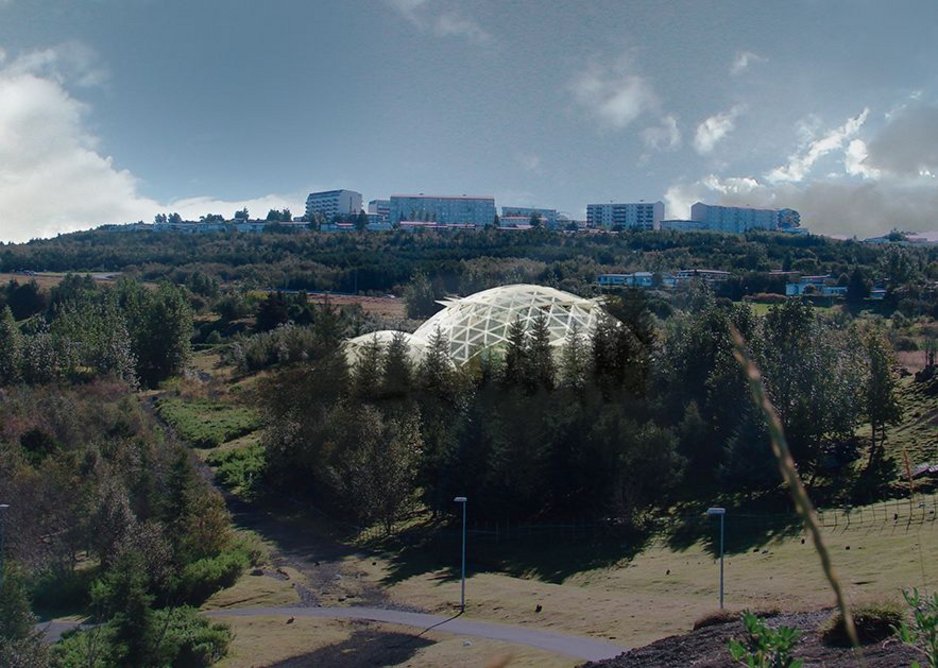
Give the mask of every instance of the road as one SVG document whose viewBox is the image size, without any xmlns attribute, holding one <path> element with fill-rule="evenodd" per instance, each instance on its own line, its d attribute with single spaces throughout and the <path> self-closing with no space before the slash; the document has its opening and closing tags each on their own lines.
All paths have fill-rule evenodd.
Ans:
<svg viewBox="0 0 938 668">
<path fill-rule="evenodd" d="M 615 657 L 628 649 L 607 641 L 590 638 L 469 619 L 459 615 L 448 617 L 438 615 L 377 608 L 356 607 L 248 607 L 205 612 L 211 617 L 260 616 L 277 615 L 295 617 L 312 617 L 334 619 L 360 619 L 409 626 L 423 629 L 495 640 L 525 645 L 579 659 L 594 661 Z"/>
<path fill-rule="evenodd" d="M 266 616 L 305 617 L 366 620 L 408 626 L 428 631 L 438 631 L 457 635 L 483 638 L 528 646 L 579 659 L 594 661 L 615 657 L 628 649 L 607 641 L 585 637 L 469 619 L 459 615 L 448 617 L 438 615 L 379 608 L 357 607 L 246 607 L 210 611 L 203 613 L 213 618 Z M 45 633 L 47 642 L 57 641 L 62 633 L 75 627 L 78 622 L 63 622 L 40 623 L 37 628 Z"/>
</svg>

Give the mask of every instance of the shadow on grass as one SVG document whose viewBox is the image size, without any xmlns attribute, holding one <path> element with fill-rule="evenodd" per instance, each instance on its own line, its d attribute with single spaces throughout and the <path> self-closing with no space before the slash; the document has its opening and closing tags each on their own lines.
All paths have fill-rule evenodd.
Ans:
<svg viewBox="0 0 938 668">
<path fill-rule="evenodd" d="M 390 666 L 399 665 L 413 658 L 420 649 L 435 644 L 431 639 L 399 632 L 384 632 L 372 629 L 355 630 L 348 639 L 319 649 L 309 653 L 272 664 L 276 668 L 298 668 L 310 666 L 330 666 L 350 668 L 364 666 Z"/>
<path fill-rule="evenodd" d="M 757 499 L 723 504 L 726 512 L 723 518 L 723 549 L 726 554 L 738 554 L 760 549 L 772 541 L 797 535 L 803 531 L 803 523 L 798 515 L 785 508 L 785 498 L 768 495 Z M 707 515 L 707 504 L 689 503 L 680 508 L 676 518 L 662 529 L 665 543 L 672 550 L 683 551 L 698 543 L 702 543 L 704 551 L 715 557 L 719 556 L 721 547 L 720 526 L 720 515 Z"/>
<path fill-rule="evenodd" d="M 592 527 L 566 533 L 535 527 L 520 527 L 515 535 L 493 537 L 490 532 L 469 530 L 467 541 L 467 569 L 469 573 L 492 572 L 521 577 L 531 577 L 554 583 L 561 583 L 575 573 L 596 568 L 605 567 L 633 558 L 646 547 L 650 533 L 616 527 L 606 528 L 600 533 Z M 383 583 L 388 585 L 431 572 L 438 572 L 437 578 L 442 581 L 458 580 L 461 576 L 461 534 L 457 528 L 438 527 L 434 529 L 412 530 L 383 543 L 380 548 L 391 565 Z"/>
</svg>

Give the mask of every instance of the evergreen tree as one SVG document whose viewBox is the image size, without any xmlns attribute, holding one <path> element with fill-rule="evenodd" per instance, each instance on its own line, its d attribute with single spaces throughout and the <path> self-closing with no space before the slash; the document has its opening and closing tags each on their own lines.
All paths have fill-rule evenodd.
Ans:
<svg viewBox="0 0 938 668">
<path fill-rule="evenodd" d="M 9 307 L 4 307 L 0 316 L 0 385 L 13 384 L 19 379 L 22 362 L 22 336 Z"/>
<path fill-rule="evenodd" d="M 378 398 L 382 388 L 383 372 L 385 356 L 382 345 L 375 336 L 360 348 L 358 357 L 352 370 L 352 396 L 359 401 L 373 401 Z"/>
<path fill-rule="evenodd" d="M 585 343 L 578 324 L 574 322 L 567 334 L 562 348 L 559 373 L 561 387 L 578 391 L 585 387 L 588 379 L 589 369 L 589 350 L 585 347 Z"/>
<path fill-rule="evenodd" d="M 517 319 L 509 324 L 506 336 L 507 340 L 502 371 L 502 383 L 505 388 L 521 386 L 525 383 L 525 374 L 530 367 L 529 362 L 529 343 L 526 329 L 522 320 Z"/>
<path fill-rule="evenodd" d="M 550 333 L 547 316 L 541 312 L 534 319 L 531 327 L 527 349 L 527 357 L 524 372 L 523 380 L 531 393 L 540 389 L 551 391 L 555 386 L 555 366 L 553 356 L 553 349 L 550 343 Z"/>
<path fill-rule="evenodd" d="M 407 398 L 413 386 L 414 367 L 410 357 L 410 352 L 407 340 L 403 333 L 396 333 L 388 344 L 384 359 L 382 386 L 382 393 L 385 397 L 398 400 Z"/>
</svg>

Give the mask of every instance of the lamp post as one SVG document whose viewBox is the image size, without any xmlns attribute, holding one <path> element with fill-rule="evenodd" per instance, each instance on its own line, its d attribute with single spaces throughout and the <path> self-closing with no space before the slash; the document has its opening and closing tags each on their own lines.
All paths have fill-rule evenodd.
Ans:
<svg viewBox="0 0 938 668">
<path fill-rule="evenodd" d="M 711 507 L 706 510 L 707 516 L 718 515 L 720 518 L 720 602 L 720 609 L 724 608 L 724 521 L 726 510 L 721 507 Z"/>
<path fill-rule="evenodd" d="M 9 504 L 0 504 L 0 590 L 2 587 L 4 576 L 4 543 L 5 521 L 5 511 L 9 508 Z"/>
<path fill-rule="evenodd" d="M 467 497 L 463 496 L 454 497 L 454 502 L 462 504 L 462 532 L 461 563 L 461 595 L 460 612 L 464 614 L 465 608 L 465 592 L 466 570 L 466 529 Z"/>
</svg>

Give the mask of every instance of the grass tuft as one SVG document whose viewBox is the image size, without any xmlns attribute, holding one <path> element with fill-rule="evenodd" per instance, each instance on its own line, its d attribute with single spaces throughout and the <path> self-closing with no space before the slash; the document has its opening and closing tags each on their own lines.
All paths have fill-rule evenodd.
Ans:
<svg viewBox="0 0 938 668">
<path fill-rule="evenodd" d="M 902 607 L 894 601 L 882 601 L 852 607 L 851 611 L 859 642 L 864 645 L 880 642 L 894 635 L 896 630 L 905 619 Z M 835 611 L 819 628 L 821 639 L 824 644 L 836 646 L 850 646 L 850 641 L 843 623 L 843 616 L 839 611 Z"/>
</svg>

